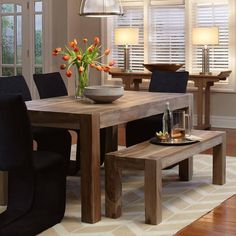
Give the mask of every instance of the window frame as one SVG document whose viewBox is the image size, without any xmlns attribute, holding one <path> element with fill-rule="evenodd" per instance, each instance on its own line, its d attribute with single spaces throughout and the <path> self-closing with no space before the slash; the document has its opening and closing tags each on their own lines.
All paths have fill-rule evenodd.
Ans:
<svg viewBox="0 0 236 236">
<path fill-rule="evenodd" d="M 52 20 L 50 16 L 51 14 L 50 15 L 52 8 L 52 1 L 50 0 L 42 0 L 42 6 L 42 58 L 42 69 L 43 73 L 50 70 L 52 66 L 52 61 L 51 56 L 52 46 L 50 42 L 52 42 L 52 36 L 51 32 L 52 26 Z M 30 80 L 31 84 L 30 88 L 32 97 L 34 98 L 38 98 L 38 94 L 36 86 L 34 84 L 33 80 L 33 76 L 35 69 L 35 51 L 34 53 L 35 45 L 34 47 L 35 41 L 35 30 L 34 26 L 35 22 L 35 18 L 34 3 L 40 1 L 40 0 L 33 0 L 34 1 L 29 1 L 29 20 L 30 24 L 29 29 L 29 35 L 31 35 L 29 44 L 29 48 L 30 64 L 29 72 L 31 77 Z"/>
<path fill-rule="evenodd" d="M 236 92 L 236 81 L 235 74 L 236 64 L 235 66 L 236 47 L 235 32 L 230 29 L 236 28 L 236 13 L 235 9 L 236 5 L 235 0 L 227 0 L 229 5 L 229 70 L 233 70 L 230 76 L 227 80 L 218 82 L 212 87 L 212 91 L 217 92 L 221 92 L 232 93 Z M 185 43 L 186 47 L 185 54 L 185 69 L 191 73 L 192 63 L 192 58 L 193 48 L 191 36 L 191 30 L 193 26 L 192 21 L 193 23 L 191 12 L 192 12 L 193 4 L 197 2 L 200 3 L 206 3 L 206 0 L 186 0 L 184 4 L 185 4 Z M 144 56 L 144 62 L 147 63 L 148 61 L 148 50 L 149 52 L 148 43 L 148 28 L 150 27 L 145 27 L 148 23 L 148 11 L 149 5 L 151 1 L 144 1 Z M 102 28 L 103 42 L 105 42 L 104 46 L 112 48 L 110 36 L 106 29 L 110 29 L 110 23 L 108 19 L 103 19 L 101 25 Z M 103 82 L 110 84 L 121 84 L 121 80 L 117 78 L 111 78 L 111 76 L 103 75 Z M 140 87 L 146 89 L 149 84 L 149 80 L 144 80 Z M 189 82 L 188 88 L 195 90 L 193 83 Z M 135 4 L 135 1 L 130 1 L 124 5 L 131 5 Z M 222 0 L 208 0 L 208 2 L 222 2 Z M 165 0 L 170 3 L 174 1 L 171 0 Z"/>
</svg>

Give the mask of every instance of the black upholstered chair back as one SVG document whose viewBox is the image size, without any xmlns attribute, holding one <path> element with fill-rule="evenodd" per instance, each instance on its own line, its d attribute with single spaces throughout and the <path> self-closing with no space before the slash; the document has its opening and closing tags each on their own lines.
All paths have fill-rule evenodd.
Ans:
<svg viewBox="0 0 236 236">
<path fill-rule="evenodd" d="M 181 72 L 163 71 L 153 71 L 151 79 L 149 89 L 150 92 L 156 92 L 179 93 L 186 93 L 187 84 L 189 73 L 186 71 Z M 162 115 L 164 114 L 161 114 L 133 121 L 127 123 L 126 128 L 126 147 L 142 142 L 151 138 L 155 135 L 155 132 L 162 131 Z"/>
<path fill-rule="evenodd" d="M 11 236 L 15 235 L 22 236 L 31 236 L 36 235 L 60 222 L 63 218 L 65 209 L 66 177 L 65 173 L 66 171 L 65 158 L 55 152 L 41 151 L 33 151 L 30 123 L 26 106 L 24 101 L 21 95 L 5 94 L 0 94 L 0 170 L 8 170 L 8 200 L 6 210 L 0 213 L 0 235 L 5 236 Z"/>
<path fill-rule="evenodd" d="M 67 96 L 68 94 L 66 87 L 62 78 L 59 72 L 51 72 L 53 73 L 39 74 L 34 74 L 33 77 L 41 99 L 54 97 L 63 96 Z M 101 154 L 101 165 L 103 162 L 103 160 L 105 156 L 105 130 L 101 128 L 101 135 L 100 133 L 101 143 L 101 148 L 100 146 Z M 79 158 L 80 152 L 80 145 L 79 138 L 77 142 L 76 161 L 76 168 L 78 171 L 80 164 L 80 156 Z M 79 136 L 79 130 L 75 130 L 77 133 L 78 138 Z M 75 165 L 72 163 L 75 161 L 71 161 L 71 166 Z"/>
<path fill-rule="evenodd" d="M 51 72 L 53 73 L 39 74 L 34 74 L 33 77 L 41 99 L 46 98 L 62 96 L 67 96 L 68 94 L 66 87 L 62 78 L 59 72 Z"/>
<path fill-rule="evenodd" d="M 27 114 L 27 110 L 21 95 L 6 95 L 8 94 L 0 95 L 0 156 L 0 169 L 8 171 L 18 168 L 26 168 L 32 165 L 32 141 L 30 127 L 30 123 Z"/>
<path fill-rule="evenodd" d="M 176 72 L 168 71 L 154 71 L 152 74 L 152 75 L 149 87 L 149 91 L 152 92 L 159 92 L 178 93 L 185 93 L 186 91 L 189 74 L 187 71 Z"/>
<path fill-rule="evenodd" d="M 32 127 L 32 132 L 33 138 L 37 143 L 37 150 L 44 150 L 51 151 L 59 153 L 63 156 L 69 161 L 70 157 L 71 145 L 71 136 L 68 130 L 46 127 Z M 25 102 L 33 99 L 31 97 L 30 91 L 24 78 L 21 74 L 20 76 L 0 77 L 0 94 L 21 94 Z"/>
<path fill-rule="evenodd" d="M 32 100 L 30 92 L 26 82 L 23 76 L 21 75 L 17 75 L 19 76 L 0 77 L 0 94 L 21 94 L 23 97 L 24 101 L 27 101 Z"/>
</svg>

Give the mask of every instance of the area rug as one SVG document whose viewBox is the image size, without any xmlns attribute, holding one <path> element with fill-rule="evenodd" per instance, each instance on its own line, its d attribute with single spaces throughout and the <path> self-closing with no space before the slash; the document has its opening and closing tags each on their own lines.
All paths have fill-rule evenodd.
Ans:
<svg viewBox="0 0 236 236">
<path fill-rule="evenodd" d="M 114 220 L 105 217 L 104 202 L 104 169 L 102 169 L 102 220 L 95 224 L 91 224 L 81 223 L 80 212 L 81 212 L 80 197 L 80 187 L 78 177 L 68 177 L 67 182 L 67 200 L 65 217 L 61 223 L 40 234 L 40 236 L 73 236 L 77 235 L 86 236 L 132 236 L 136 235 L 141 236 L 170 236 L 200 217 L 212 209 L 231 196 L 236 193 L 236 157 L 227 157 L 227 173 L 226 184 L 222 186 L 212 185 L 212 155 L 196 155 L 194 158 L 194 173 L 193 180 L 189 182 L 180 182 L 178 179 L 178 169 L 174 168 L 169 170 L 163 170 L 163 198 L 162 202 L 163 222 L 156 226 L 150 225 L 144 223 L 144 200 L 143 171 L 125 171 L 123 181 L 123 214 L 121 218 Z"/>
</svg>

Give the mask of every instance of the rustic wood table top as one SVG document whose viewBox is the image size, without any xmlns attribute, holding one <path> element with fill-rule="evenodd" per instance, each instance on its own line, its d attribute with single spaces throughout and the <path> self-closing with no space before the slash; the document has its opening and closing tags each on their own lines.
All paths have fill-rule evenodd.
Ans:
<svg viewBox="0 0 236 236">
<path fill-rule="evenodd" d="M 32 124 L 39 126 L 58 127 L 73 129 L 80 129 L 80 135 L 81 177 L 81 192 L 82 222 L 95 223 L 101 219 L 101 197 L 100 174 L 100 128 L 106 128 L 108 139 L 107 137 L 108 146 L 107 151 L 113 151 L 117 149 L 117 127 L 119 124 L 164 112 L 165 108 L 165 103 L 169 101 L 171 109 L 189 108 L 192 104 L 192 94 L 160 93 L 129 91 L 125 91 L 123 96 L 114 102 L 109 104 L 96 104 L 87 100 L 77 100 L 73 97 L 69 96 L 30 101 L 26 102 L 29 114 Z"/>
<path fill-rule="evenodd" d="M 217 74 L 216 73 L 210 74 L 189 74 L 189 81 L 193 81 L 194 85 L 197 89 L 196 94 L 196 100 L 195 104 L 197 109 L 197 127 L 195 128 L 202 129 L 208 129 L 211 127 L 210 120 L 210 87 L 215 85 L 213 84 L 222 80 L 226 80 L 232 72 L 229 70 L 227 71 L 223 71 Z M 114 78 L 121 78 L 126 90 L 132 90 L 132 83 L 135 91 L 140 91 L 140 85 L 143 79 L 147 79 L 150 80 L 152 73 L 143 71 L 139 72 L 135 71 L 129 72 L 123 72 L 120 68 L 116 68 L 108 73 Z M 204 114 L 204 119 L 202 118 Z"/>
</svg>

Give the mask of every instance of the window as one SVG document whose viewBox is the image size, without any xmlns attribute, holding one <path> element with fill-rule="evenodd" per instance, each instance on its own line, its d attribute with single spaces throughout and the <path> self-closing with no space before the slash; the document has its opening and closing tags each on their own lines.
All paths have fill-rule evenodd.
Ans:
<svg viewBox="0 0 236 236">
<path fill-rule="evenodd" d="M 201 3 L 195 2 L 192 7 L 193 13 L 193 27 L 200 27 L 219 26 L 219 45 L 215 45 L 210 48 L 210 56 L 209 61 L 210 67 L 210 71 L 218 71 L 227 70 L 229 66 L 229 10 L 229 6 L 227 1 L 214 2 L 205 2 L 207 1 Z M 192 66 L 192 71 L 196 72 L 197 71 L 201 70 L 201 66 L 202 56 L 201 48 L 195 46 L 193 51 Z"/>
<path fill-rule="evenodd" d="M 234 29 L 236 25 L 235 8 L 235 0 L 229 0 L 152 0 L 148 1 L 134 0 L 123 0 L 122 3 L 125 13 L 123 17 L 114 18 L 107 23 L 107 37 L 108 47 L 112 48 L 112 53 L 111 57 L 118 62 L 117 67 L 123 67 L 123 55 L 122 46 L 114 45 L 114 29 L 118 27 L 139 27 L 139 46 L 131 46 L 131 70 L 144 70 L 141 63 L 185 63 L 185 69 L 193 73 L 199 73 L 202 69 L 202 53 L 201 46 L 192 45 L 192 27 L 200 27 L 219 26 L 219 45 L 210 46 L 210 71 L 217 73 L 224 70 L 233 70 L 232 74 L 229 80 L 221 82 L 212 89 L 216 90 L 219 89 L 223 91 L 236 91 L 236 81 L 233 80 L 235 64 L 234 60 L 235 56 L 235 42 L 233 32 L 228 29 Z"/>
<path fill-rule="evenodd" d="M 165 63 L 185 63 L 185 9 L 183 4 L 177 5 L 157 5 L 153 3 L 149 8 L 149 23 L 149 27 L 150 31 L 149 36 L 149 63 L 156 63 L 160 62 Z"/>
<path fill-rule="evenodd" d="M 1 46 L 0 51 L 1 55 L 0 62 L 0 76 L 8 76 L 22 74 L 22 61 L 23 39 L 22 31 L 23 27 L 22 25 L 23 15 L 23 5 L 19 4 L 9 3 L 2 3 L 0 6 L 0 18 L 1 28 L 0 26 L 1 32 L 0 36 Z"/>
<path fill-rule="evenodd" d="M 45 51 L 46 51 L 50 54 L 50 50 L 46 50 L 49 34 L 45 34 L 46 29 L 48 33 L 49 23 L 47 23 L 47 28 L 44 20 L 48 13 L 45 9 L 48 9 L 50 5 L 50 1 L 42 0 L 24 1 L 26 0 L 3 0 L 0 4 L 0 42 L 2 42 L 0 45 L 0 76 L 10 76 L 22 74 L 25 78 L 28 85 L 31 91 L 32 96 L 35 97 L 36 92 L 32 80 L 32 73 L 42 73 L 49 65 Z"/>
<path fill-rule="evenodd" d="M 43 39 L 43 16 L 43 8 L 42 1 L 36 1 L 34 4 L 34 53 L 34 73 L 38 74 L 43 72 L 42 58 L 42 54 L 43 48 L 42 49 Z"/>
<path fill-rule="evenodd" d="M 119 17 L 118 21 L 117 18 L 113 18 L 113 21 L 111 25 L 111 31 L 112 45 L 114 45 L 115 40 L 115 36 L 114 34 L 115 28 L 125 28 L 123 27 L 132 28 L 138 28 L 139 30 L 139 44 L 137 45 L 129 45 L 130 49 L 130 68 L 133 70 L 139 71 L 143 68 L 139 66 L 144 62 L 144 36 L 143 7 L 141 6 L 137 6 L 133 7 L 129 6 L 124 6 L 124 9 L 125 13 L 123 17 Z M 113 46 L 112 54 L 112 58 L 117 62 L 117 66 L 119 67 L 123 67 L 124 61 L 124 49 L 122 45 L 118 45 L 114 47 Z"/>
</svg>

